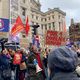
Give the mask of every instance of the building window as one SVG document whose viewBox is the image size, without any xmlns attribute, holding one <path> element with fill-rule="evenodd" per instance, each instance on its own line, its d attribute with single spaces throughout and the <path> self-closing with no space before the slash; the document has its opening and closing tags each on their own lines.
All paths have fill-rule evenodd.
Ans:
<svg viewBox="0 0 80 80">
<path fill-rule="evenodd" d="M 50 20 L 50 17 L 48 17 L 48 20 Z"/>
<path fill-rule="evenodd" d="M 25 0 L 23 0 L 23 3 L 25 3 Z"/>
<path fill-rule="evenodd" d="M 37 21 L 38 20 L 38 16 L 36 16 Z"/>
<path fill-rule="evenodd" d="M 22 8 L 22 15 L 25 16 L 26 16 L 26 9 L 24 8 Z"/>
<path fill-rule="evenodd" d="M 41 21 L 43 21 L 43 18 L 41 18 Z"/>
<path fill-rule="evenodd" d="M 61 24 L 59 21 L 59 26 L 60 28 L 60 24 Z"/>
<path fill-rule="evenodd" d="M 52 22 L 53 27 L 55 27 L 55 22 Z"/>
<path fill-rule="evenodd" d="M 51 30 L 51 26 L 49 26 L 49 30 Z"/>
<path fill-rule="evenodd" d="M 60 15 L 58 17 L 60 20 Z"/>
<path fill-rule="evenodd" d="M 55 30 L 55 22 L 52 22 L 53 30 Z"/>
<path fill-rule="evenodd" d="M 61 32 L 61 26 L 60 28 L 61 23 L 59 21 L 59 29 Z"/>
<path fill-rule="evenodd" d="M 49 29 L 51 29 L 51 23 L 47 24 L 49 25 Z"/>
<path fill-rule="evenodd" d="M 43 31 L 43 25 L 42 23 L 41 28 Z"/>
<path fill-rule="evenodd" d="M 38 25 L 38 23 L 35 24 Z"/>
<path fill-rule="evenodd" d="M 46 17 L 45 20 L 46 21 L 47 21 Z"/>
<path fill-rule="evenodd" d="M 45 30 L 47 30 L 47 24 L 45 24 Z"/>
<path fill-rule="evenodd" d="M 32 13 L 32 18 L 34 18 L 34 15 Z"/>
<path fill-rule="evenodd" d="M 52 15 L 53 20 L 54 19 L 54 15 Z"/>
</svg>

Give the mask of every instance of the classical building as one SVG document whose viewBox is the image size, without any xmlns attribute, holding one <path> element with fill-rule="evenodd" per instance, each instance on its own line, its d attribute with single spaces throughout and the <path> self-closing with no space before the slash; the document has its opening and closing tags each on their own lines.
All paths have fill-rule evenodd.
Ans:
<svg viewBox="0 0 80 80">
<path fill-rule="evenodd" d="M 79 42 L 80 40 L 80 23 L 74 23 L 74 21 L 75 20 L 71 19 L 71 25 L 69 27 L 69 32 L 70 40 L 73 42 Z"/>
<path fill-rule="evenodd" d="M 9 7 L 9 0 L 0 0 L 0 18 L 6 18 L 7 19 L 9 18 L 10 14 L 9 14 L 9 9 L 10 7 Z M 6 37 L 7 39 L 8 35 L 7 35 L 9 33 L 5 32 L 4 34 L 3 32 L 0 32 L 0 37 Z M 1 23 L 0 23 L 0 26 L 1 26 Z M 0 21 L 1 22 L 1 21 Z"/>
<path fill-rule="evenodd" d="M 6 1 L 4 0 L 0 0 L 0 4 L 4 5 L 5 4 L 6 6 L 1 6 L 0 9 L 1 10 L 0 13 L 0 17 L 4 17 L 4 19 L 6 15 L 7 18 L 10 18 L 10 24 L 11 22 L 10 27 L 11 29 L 11 27 L 14 23 L 18 15 L 20 16 L 24 24 L 25 24 L 27 15 L 29 17 L 29 21 L 30 25 L 37 25 L 41 26 L 37 29 L 37 34 L 39 35 L 40 39 L 41 46 L 45 46 L 45 34 L 47 30 L 62 31 L 63 31 L 64 27 L 65 27 L 64 25 L 66 13 L 61 10 L 58 8 L 51 9 L 49 8 L 47 12 L 42 12 L 41 9 L 41 5 L 39 0 L 6 0 L 8 2 L 3 2 L 1 1 Z M 26 37 L 24 32 L 22 32 L 21 37 L 21 39 L 24 39 L 24 41 L 27 40 L 27 43 L 31 42 L 32 34 L 32 28 L 31 26 L 30 31 L 28 36 L 26 40 Z M 4 13 L 3 8 L 5 7 L 6 11 Z M 3 14 L 5 15 L 2 15 Z"/>
<path fill-rule="evenodd" d="M 0 18 L 9 18 L 9 0 L 0 0 Z"/>
</svg>

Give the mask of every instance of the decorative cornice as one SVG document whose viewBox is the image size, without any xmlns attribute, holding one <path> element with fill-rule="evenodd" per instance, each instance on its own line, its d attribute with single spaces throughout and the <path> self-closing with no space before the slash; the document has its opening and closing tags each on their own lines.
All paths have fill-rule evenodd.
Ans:
<svg viewBox="0 0 80 80">
<path fill-rule="evenodd" d="M 46 12 L 44 13 L 47 14 L 48 14 L 56 11 L 66 16 L 66 15 L 67 14 L 58 8 L 51 9 L 49 8 L 50 9 Z"/>
<path fill-rule="evenodd" d="M 36 3 L 36 5 L 40 6 L 42 5 L 34 0 L 32 0 L 30 1 Z"/>
<path fill-rule="evenodd" d="M 31 8 L 31 11 L 35 12 L 39 14 L 46 15 L 52 13 L 56 11 L 64 15 L 65 17 L 66 15 L 67 14 L 58 8 L 51 9 L 49 8 L 47 12 L 43 12 L 39 10 L 37 10 L 33 8 Z M 34 0 L 32 0 L 30 1 L 37 4 L 35 5 L 41 6 L 41 4 Z"/>
<path fill-rule="evenodd" d="M 45 16 L 45 12 L 44 14 L 42 11 L 32 8 L 31 7 L 31 11 L 34 12 L 35 12 L 44 16 Z"/>
<path fill-rule="evenodd" d="M 65 17 L 66 15 L 66 13 L 59 9 L 58 8 L 50 9 L 46 12 L 44 12 L 37 10 L 33 8 L 30 9 L 32 10 L 30 11 L 35 12 L 44 16 L 46 16 L 48 14 L 52 13 L 56 11 L 64 15 Z"/>
</svg>

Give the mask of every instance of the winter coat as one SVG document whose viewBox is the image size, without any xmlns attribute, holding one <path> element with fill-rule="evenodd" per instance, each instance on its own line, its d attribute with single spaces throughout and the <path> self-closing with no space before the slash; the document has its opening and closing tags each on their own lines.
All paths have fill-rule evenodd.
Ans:
<svg viewBox="0 0 80 80">
<path fill-rule="evenodd" d="M 8 69 L 10 73 L 11 69 L 10 64 L 10 60 L 9 56 L 5 55 L 6 54 L 1 54 L 0 57 L 0 80 L 4 80 L 5 77 L 5 80 L 11 80 L 11 75 L 9 75 L 9 77 L 4 76 L 2 75 L 3 71 L 6 71 L 6 69 L 8 74 Z"/>
<path fill-rule="evenodd" d="M 75 52 L 70 49 L 66 47 L 60 47 L 51 52 L 48 58 L 48 64 L 51 74 L 50 73 L 51 80 L 79 80 L 76 73 L 75 74 L 76 65 L 77 67 L 78 58 L 76 52 Z"/>
<path fill-rule="evenodd" d="M 66 72 L 68 73 L 63 72 L 59 72 L 58 74 L 57 72 L 51 80 L 80 80 L 77 76 L 78 75 L 74 72 Z"/>
<path fill-rule="evenodd" d="M 38 62 L 40 64 L 38 64 L 41 68 L 42 66 L 41 62 L 38 61 L 39 59 L 40 61 L 40 56 L 35 54 L 36 53 L 34 53 L 30 54 L 30 56 L 28 58 L 28 63 L 27 67 L 28 65 L 28 70 L 30 78 L 30 80 L 45 80 L 43 77 L 42 72 L 40 72 L 36 73 L 36 65 L 34 64 L 34 60 L 35 58 Z"/>
<path fill-rule="evenodd" d="M 3 54 L 1 54 L 0 57 L 0 70 L 8 69 L 10 66 L 10 59 L 7 55 Z"/>
</svg>

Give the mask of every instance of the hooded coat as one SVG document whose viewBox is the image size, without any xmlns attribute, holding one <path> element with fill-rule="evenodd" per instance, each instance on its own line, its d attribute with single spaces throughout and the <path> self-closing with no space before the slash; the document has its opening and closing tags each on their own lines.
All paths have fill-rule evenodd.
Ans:
<svg viewBox="0 0 80 80">
<path fill-rule="evenodd" d="M 77 54 L 73 51 L 66 47 L 62 47 L 58 48 L 51 52 L 48 58 L 48 65 L 51 72 L 50 78 L 52 79 L 50 80 L 79 80 L 76 73 L 75 72 L 75 71 L 77 64 L 78 61 Z"/>
</svg>

